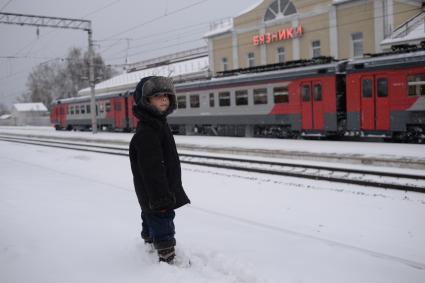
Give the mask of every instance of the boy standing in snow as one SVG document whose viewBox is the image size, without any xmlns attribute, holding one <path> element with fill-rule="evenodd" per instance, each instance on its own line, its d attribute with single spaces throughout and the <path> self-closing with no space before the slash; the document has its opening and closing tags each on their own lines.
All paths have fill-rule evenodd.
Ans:
<svg viewBox="0 0 425 283">
<path fill-rule="evenodd" d="M 174 85 L 170 78 L 154 76 L 141 79 L 134 92 L 134 100 L 133 113 L 139 120 L 136 132 L 130 143 L 129 153 L 135 189 L 142 212 L 142 230 L 141 235 L 146 243 L 152 243 L 157 251 L 160 261 L 171 263 L 175 256 L 175 249 L 176 241 L 174 237 L 175 232 L 174 221 L 175 214 L 173 210 L 191 202 L 182 188 L 180 162 L 173 136 L 167 123 L 166 117 L 176 108 L 176 101 Z"/>
</svg>

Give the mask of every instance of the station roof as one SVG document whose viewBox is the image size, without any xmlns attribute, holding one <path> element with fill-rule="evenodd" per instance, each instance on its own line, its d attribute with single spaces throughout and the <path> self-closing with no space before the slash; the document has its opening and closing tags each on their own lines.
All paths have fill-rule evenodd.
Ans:
<svg viewBox="0 0 425 283">
<path fill-rule="evenodd" d="M 95 85 L 95 89 L 96 95 L 102 93 L 108 92 L 119 88 L 119 89 L 135 87 L 141 78 L 148 76 L 161 76 L 170 77 L 176 80 L 180 77 L 196 73 L 207 72 L 209 68 L 209 61 L 208 56 L 201 56 L 201 57 L 183 61 L 148 68 L 132 72 L 124 73 L 104 81 Z M 90 94 L 90 88 L 86 88 L 79 91 L 79 96 Z"/>
<path fill-rule="evenodd" d="M 381 42 L 381 46 L 389 46 L 401 44 L 417 44 L 421 42 L 421 41 L 425 41 L 425 28 L 424 24 L 425 18 L 425 12 L 422 12 L 417 15 L 406 22 L 395 30 L 391 35 L 391 36 Z"/>
</svg>

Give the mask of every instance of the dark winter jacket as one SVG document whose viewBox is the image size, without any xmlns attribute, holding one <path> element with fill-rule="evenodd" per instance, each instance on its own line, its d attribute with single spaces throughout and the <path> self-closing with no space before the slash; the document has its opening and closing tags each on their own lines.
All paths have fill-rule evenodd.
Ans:
<svg viewBox="0 0 425 283">
<path fill-rule="evenodd" d="M 166 115 L 162 115 L 144 107 L 138 108 L 137 115 L 140 120 L 136 132 L 131 141 L 129 152 L 134 184 L 139 203 L 144 213 L 157 212 L 162 210 L 175 209 L 191 202 L 190 201 L 183 189 L 181 179 L 181 170 L 180 163 L 174 139 L 166 120 Z"/>
</svg>

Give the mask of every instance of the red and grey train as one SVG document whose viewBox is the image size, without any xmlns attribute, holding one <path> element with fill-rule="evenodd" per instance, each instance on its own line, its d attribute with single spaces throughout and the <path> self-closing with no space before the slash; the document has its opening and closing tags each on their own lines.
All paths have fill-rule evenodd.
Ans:
<svg viewBox="0 0 425 283">
<path fill-rule="evenodd" d="M 356 136 L 363 137 L 379 135 L 390 139 L 413 142 L 423 142 L 425 135 L 425 50 L 371 55 L 363 58 L 340 61 L 327 60 L 299 61 L 223 72 L 213 78 L 176 84 L 177 109 L 168 120 L 175 133 L 232 136 L 260 136 L 293 137 L 308 136 L 331 137 Z M 98 125 L 104 129 L 130 131 L 136 127 L 137 121 L 131 111 L 133 102 L 132 95 L 135 85 L 131 89 L 127 86 L 121 90 L 96 96 L 96 109 Z M 85 96 L 54 101 L 51 113 L 51 120 L 56 129 L 89 129 L 91 124 L 90 96 Z"/>
</svg>

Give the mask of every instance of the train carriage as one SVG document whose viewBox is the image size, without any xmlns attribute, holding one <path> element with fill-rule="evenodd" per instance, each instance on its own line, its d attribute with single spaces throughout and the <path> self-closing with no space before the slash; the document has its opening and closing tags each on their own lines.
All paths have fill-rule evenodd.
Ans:
<svg viewBox="0 0 425 283">
<path fill-rule="evenodd" d="M 338 133 L 338 111 L 345 111 L 337 108 L 336 97 L 336 83 L 338 63 L 333 63 L 305 66 L 258 73 L 253 72 L 244 74 L 217 78 L 206 81 L 178 84 L 176 88 L 178 109 L 169 118 L 169 123 L 178 128 L 187 131 L 219 132 L 222 128 L 221 136 L 229 132 L 235 135 L 251 135 L 262 131 L 274 135 L 284 137 L 294 136 L 299 134 L 308 135 L 334 135 Z"/>
<path fill-rule="evenodd" d="M 285 137 L 314 136 L 319 137 L 368 136 L 380 136 L 402 141 L 423 142 L 425 135 L 425 50 L 402 50 L 397 53 L 371 55 L 367 57 L 340 61 L 335 61 L 330 58 L 317 58 L 311 61 L 303 60 L 285 63 L 223 72 L 214 78 L 176 83 L 177 110 L 169 116 L 168 121 L 175 133 L 232 136 L 262 136 Z M 114 91 L 96 96 L 96 113 L 99 129 L 126 131 L 134 130 L 137 125 L 137 118 L 132 114 L 134 85 L 127 84 L 122 86 L 114 86 Z M 90 95 L 54 101 L 50 117 L 56 129 L 91 129 Z"/>
<path fill-rule="evenodd" d="M 51 117 L 51 121 L 55 126 L 56 129 L 78 130 L 87 130 L 91 129 L 91 105 L 90 96 L 85 96 L 81 97 L 77 97 L 57 100 L 53 102 L 53 109 Z M 130 112 L 128 109 L 128 94 L 118 93 L 115 92 L 96 96 L 96 117 L 98 126 L 100 129 L 111 130 L 118 130 L 129 131 L 135 124 L 131 125 Z"/>
<path fill-rule="evenodd" d="M 354 60 L 347 65 L 346 75 L 347 91 L 347 131 L 367 135 L 377 134 L 400 140 L 420 139 L 425 132 L 425 51 L 383 56 L 373 56 L 369 58 L 358 59 Z"/>
</svg>

